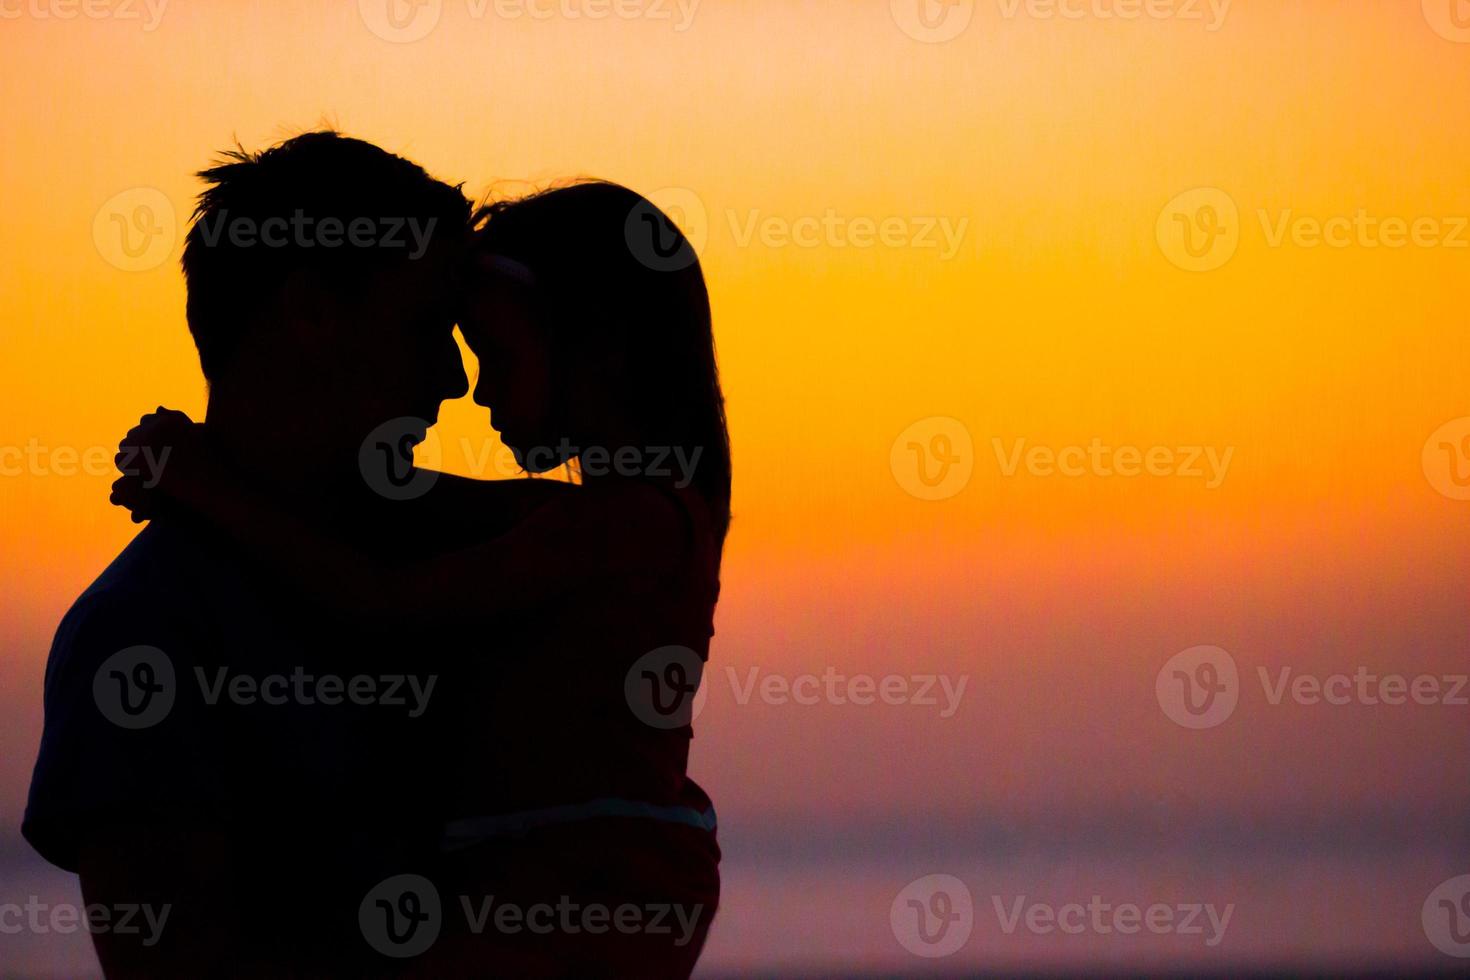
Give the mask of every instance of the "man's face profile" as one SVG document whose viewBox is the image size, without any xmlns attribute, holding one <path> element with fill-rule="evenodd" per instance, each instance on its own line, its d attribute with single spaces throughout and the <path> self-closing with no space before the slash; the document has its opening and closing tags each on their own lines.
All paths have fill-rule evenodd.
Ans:
<svg viewBox="0 0 1470 980">
<path fill-rule="evenodd" d="M 307 310 L 287 315 L 294 322 L 276 336 L 277 343 L 293 346 L 279 356 L 300 358 L 308 368 L 301 379 L 301 402 L 296 408 L 302 432 L 315 432 L 321 449 L 343 462 L 355 456 L 367 434 L 394 420 L 414 418 L 435 422 L 441 401 L 462 396 L 469 387 L 453 332 L 455 303 L 450 273 L 455 258 L 450 247 L 436 245 L 420 258 L 389 265 L 353 287 L 316 283 Z"/>
</svg>

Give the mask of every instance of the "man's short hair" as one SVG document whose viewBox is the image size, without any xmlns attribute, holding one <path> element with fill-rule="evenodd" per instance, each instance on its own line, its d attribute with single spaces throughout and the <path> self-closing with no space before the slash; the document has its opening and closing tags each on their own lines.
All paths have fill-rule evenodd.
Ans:
<svg viewBox="0 0 1470 980">
<path fill-rule="evenodd" d="M 223 153 L 221 162 L 198 175 L 210 185 L 201 193 L 181 259 L 187 283 L 187 318 L 207 381 L 218 379 L 255 316 L 296 270 L 312 270 L 348 297 L 388 267 L 422 258 L 431 242 L 462 242 L 471 208 L 460 189 L 431 178 L 420 166 L 369 143 L 327 130 L 298 135 L 255 155 L 241 148 Z"/>
</svg>

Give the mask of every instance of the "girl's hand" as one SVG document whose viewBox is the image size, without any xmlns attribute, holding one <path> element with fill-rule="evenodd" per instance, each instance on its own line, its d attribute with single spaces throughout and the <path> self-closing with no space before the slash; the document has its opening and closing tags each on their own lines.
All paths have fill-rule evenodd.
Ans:
<svg viewBox="0 0 1470 980">
<path fill-rule="evenodd" d="M 209 462 L 208 450 L 203 440 L 202 426 L 192 421 L 185 413 L 160 407 L 156 412 L 147 414 L 121 441 L 114 463 L 122 475 L 112 486 L 110 502 L 130 510 L 134 524 L 154 518 L 168 498 L 186 498 L 205 477 Z"/>
</svg>

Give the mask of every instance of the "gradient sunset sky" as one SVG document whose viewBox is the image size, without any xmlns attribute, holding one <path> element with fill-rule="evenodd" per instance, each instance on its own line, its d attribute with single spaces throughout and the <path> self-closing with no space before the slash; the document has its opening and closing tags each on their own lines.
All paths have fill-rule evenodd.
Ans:
<svg viewBox="0 0 1470 980">
<path fill-rule="evenodd" d="M 160 402 L 201 416 L 205 393 L 187 330 L 177 258 L 201 167 L 237 140 L 251 150 L 325 123 L 408 156 L 477 197 L 581 174 L 610 178 L 652 195 L 701 243 L 733 432 L 736 493 L 715 642 L 691 769 L 719 807 L 728 896 L 710 946 L 710 964 L 922 966 L 889 932 L 888 900 L 921 874 L 956 874 L 976 892 L 976 939 L 945 966 L 1141 959 L 1215 964 L 1352 957 L 1433 958 L 1418 905 L 1440 881 L 1470 871 L 1469 706 L 1270 704 L 1257 673 L 1449 675 L 1467 670 L 1470 503 L 1434 458 L 1470 434 L 1470 20 L 1462 2 L 1162 2 L 1172 16 L 1120 19 L 1114 0 L 1052 6 L 998 1 L 931 6 L 946 27 L 926 30 L 906 2 L 626 2 L 639 17 L 590 17 L 588 0 L 525 5 L 429 0 L 387 16 L 382 2 L 100 4 L 108 16 L 61 19 L 61 0 L 0 0 L 0 190 L 0 404 L 1 465 L 0 857 L 20 862 L 19 819 L 41 726 L 40 682 L 51 635 L 64 610 L 136 530 L 106 499 L 111 472 L 66 473 Z M 980 935 L 992 892 L 1087 896 L 1110 889 L 1135 896 L 1233 896 L 1240 906 L 1228 943 L 1207 952 L 1155 937 L 1137 946 Z M 742 704 L 730 676 L 823 674 L 965 676 L 964 698 L 950 718 L 922 705 Z M 1220 727 L 1187 731 L 1161 711 L 1154 678 L 1173 654 L 1204 643 L 1228 650 L 1241 670 L 1240 706 Z M 1064 474 L 1008 466 L 1017 448 L 1092 446 L 1214 452 L 1220 476 Z M 445 405 L 438 433 L 446 468 L 480 477 L 495 446 L 484 411 L 466 400 Z M 942 500 L 921 499 L 904 433 L 926 447 L 937 433 L 959 440 L 967 482 Z M 1201 258 L 1172 233 L 1223 231 Z M 1310 223 L 1334 220 L 1347 237 L 1314 246 Z"/>
</svg>

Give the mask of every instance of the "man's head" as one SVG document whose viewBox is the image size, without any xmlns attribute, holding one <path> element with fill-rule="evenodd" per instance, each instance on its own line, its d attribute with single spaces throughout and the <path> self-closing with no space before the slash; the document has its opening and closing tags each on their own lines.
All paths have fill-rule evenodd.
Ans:
<svg viewBox="0 0 1470 980">
<path fill-rule="evenodd" d="M 182 257 L 188 288 L 187 317 L 210 389 L 210 423 L 260 428 L 263 440 L 279 439 L 289 433 L 300 455 L 320 456 L 324 465 L 340 466 L 353 458 L 368 432 L 392 419 L 413 415 L 433 422 L 441 401 L 464 394 L 467 384 L 453 336 L 454 282 L 471 207 L 458 189 L 433 179 L 419 166 L 373 145 L 330 132 L 313 132 L 290 139 L 258 154 L 235 150 L 201 176 L 209 185 L 201 195 Z M 283 447 L 264 445 L 262 453 L 279 453 Z"/>
</svg>

